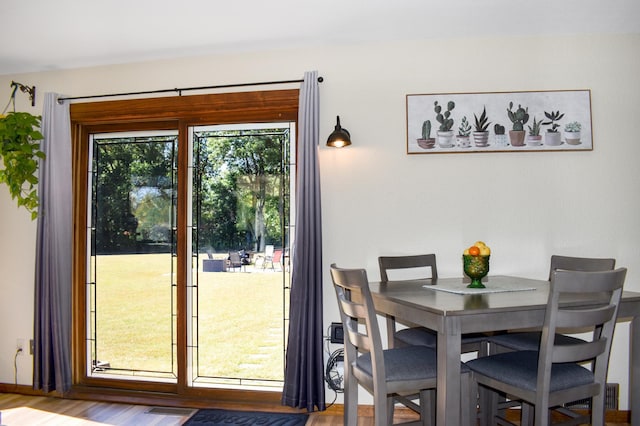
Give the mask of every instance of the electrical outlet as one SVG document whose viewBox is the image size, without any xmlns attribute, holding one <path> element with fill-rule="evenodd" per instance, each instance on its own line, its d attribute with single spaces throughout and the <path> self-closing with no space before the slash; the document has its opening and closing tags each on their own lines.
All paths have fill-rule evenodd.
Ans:
<svg viewBox="0 0 640 426">
<path fill-rule="evenodd" d="M 23 339 L 17 339 L 16 347 L 16 351 L 17 351 L 22 354 L 23 353 L 24 353 L 25 340 Z"/>
<path fill-rule="evenodd" d="M 331 324 L 330 329 L 330 342 L 333 343 L 343 344 L 344 342 L 344 334 L 343 327 L 342 323 L 337 323 L 335 322 Z"/>
</svg>

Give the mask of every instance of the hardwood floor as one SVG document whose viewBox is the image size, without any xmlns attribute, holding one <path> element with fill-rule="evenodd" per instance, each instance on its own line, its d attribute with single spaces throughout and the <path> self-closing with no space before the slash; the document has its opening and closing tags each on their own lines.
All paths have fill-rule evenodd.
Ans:
<svg viewBox="0 0 640 426">
<path fill-rule="evenodd" d="M 125 425 L 129 426 L 148 425 L 178 426 L 183 424 L 196 409 L 190 410 L 184 415 L 184 409 L 172 409 L 174 414 L 182 411 L 183 415 L 178 415 L 165 413 L 153 414 L 149 411 L 154 407 L 148 406 L 98 402 L 12 394 L 0 394 L 1 426 L 21 426 L 25 425 L 34 426 L 38 425 L 57 426 L 96 425 L 104 424 L 111 425 Z"/>
<path fill-rule="evenodd" d="M 66 426 L 89 425 L 136 426 L 180 426 L 197 410 L 193 409 L 166 407 L 157 407 L 138 405 L 65 399 L 5 393 L 0 393 L 0 426 Z M 321 413 L 312 413 L 306 426 L 318 426 L 339 425 L 343 424 L 341 409 L 335 407 Z M 373 426 L 373 416 L 371 408 L 363 407 L 362 416 L 358 419 L 358 426 Z M 398 410 L 396 420 L 407 420 L 417 418 L 407 410 Z M 607 426 L 628 426 L 628 423 L 607 423 Z"/>
</svg>

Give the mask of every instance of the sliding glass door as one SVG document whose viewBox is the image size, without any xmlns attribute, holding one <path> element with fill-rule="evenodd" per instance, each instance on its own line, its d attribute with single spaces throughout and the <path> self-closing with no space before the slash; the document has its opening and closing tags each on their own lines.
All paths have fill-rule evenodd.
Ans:
<svg viewBox="0 0 640 426">
<path fill-rule="evenodd" d="M 179 130 L 96 133 L 90 135 L 87 202 L 86 347 L 86 373 L 88 377 L 105 381 L 175 384 L 185 382 L 188 387 L 280 390 L 283 382 L 290 278 L 290 245 L 293 235 L 291 223 L 292 165 L 295 122 L 282 122 L 186 127 L 187 138 L 181 139 Z M 186 204 L 186 230 L 179 230 L 180 199 Z M 179 279 L 179 262 L 188 264 L 184 280 Z M 188 152 L 187 161 L 178 161 L 179 152 Z M 186 353 L 184 368 L 180 366 L 180 353 Z M 179 344 L 181 332 L 186 336 L 186 345 Z M 186 140 L 187 149 L 180 149 L 180 140 Z M 182 281 L 187 288 L 183 294 L 179 290 Z M 178 176 L 185 176 L 186 182 L 180 185 Z M 179 300 L 180 294 L 187 295 L 184 303 Z"/>
<path fill-rule="evenodd" d="M 284 357 L 289 295 L 290 273 L 289 269 L 291 169 L 291 141 L 294 136 L 294 123 L 251 124 L 195 127 L 190 132 L 192 158 L 189 176 L 192 183 L 191 202 L 190 244 L 192 260 L 189 281 L 191 314 L 189 323 L 190 383 L 197 386 L 259 387 L 281 389 L 284 372 Z"/>
<path fill-rule="evenodd" d="M 178 136 L 176 132 L 137 132 L 131 133 L 96 134 L 90 138 L 89 192 L 88 209 L 90 219 L 87 230 L 89 264 L 86 284 L 87 306 L 87 338 L 88 374 L 94 377 L 140 378 L 175 382 L 177 377 L 175 297 L 176 293 L 175 257 L 176 157 Z"/>
</svg>

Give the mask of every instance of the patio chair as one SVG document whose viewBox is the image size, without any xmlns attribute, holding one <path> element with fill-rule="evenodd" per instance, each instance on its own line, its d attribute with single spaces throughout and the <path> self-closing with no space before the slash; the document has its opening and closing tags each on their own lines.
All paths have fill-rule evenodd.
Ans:
<svg viewBox="0 0 640 426">
<path fill-rule="evenodd" d="M 265 248 L 264 254 L 260 256 L 262 260 L 262 269 L 265 269 L 266 267 L 267 262 L 271 263 L 273 258 L 274 250 L 274 246 L 272 245 L 266 245 Z"/>
<path fill-rule="evenodd" d="M 230 251 L 229 254 L 228 260 L 229 264 L 229 268 L 230 268 L 235 271 L 236 267 L 237 268 L 241 271 L 245 270 L 245 265 L 239 252 L 235 251 Z"/>
<path fill-rule="evenodd" d="M 277 250 L 272 250 L 271 255 L 269 256 L 265 254 L 265 258 L 262 265 L 263 269 L 264 269 L 269 265 L 272 270 L 275 270 L 275 264 L 280 264 L 282 267 L 282 260 L 283 250 L 281 249 L 275 249 Z"/>
</svg>

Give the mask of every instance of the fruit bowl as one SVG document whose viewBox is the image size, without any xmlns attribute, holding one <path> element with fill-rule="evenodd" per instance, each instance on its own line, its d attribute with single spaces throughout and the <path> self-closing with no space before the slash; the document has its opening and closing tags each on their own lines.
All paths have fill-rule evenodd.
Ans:
<svg viewBox="0 0 640 426">
<path fill-rule="evenodd" d="M 481 281 L 489 272 L 489 260 L 490 256 L 474 255 L 465 255 L 463 257 L 463 261 L 464 273 L 471 278 L 471 283 L 466 287 L 471 288 L 485 288 Z"/>
</svg>

